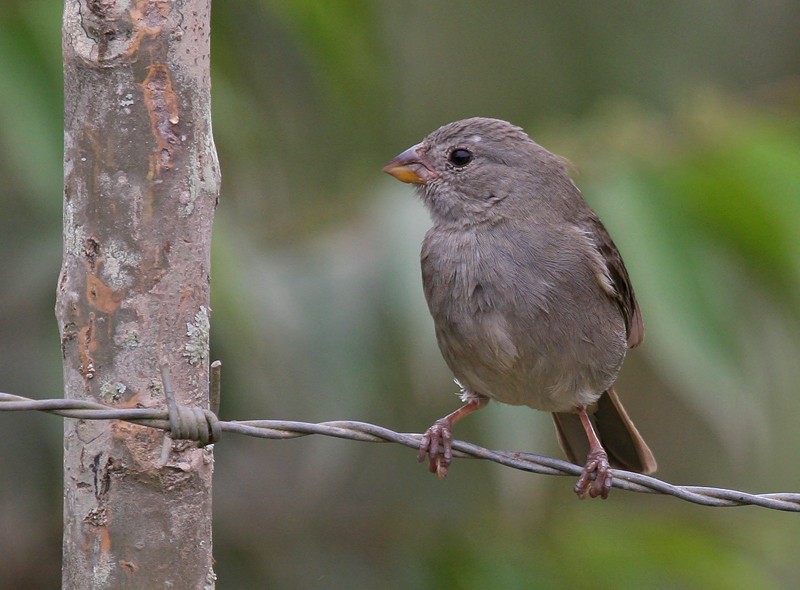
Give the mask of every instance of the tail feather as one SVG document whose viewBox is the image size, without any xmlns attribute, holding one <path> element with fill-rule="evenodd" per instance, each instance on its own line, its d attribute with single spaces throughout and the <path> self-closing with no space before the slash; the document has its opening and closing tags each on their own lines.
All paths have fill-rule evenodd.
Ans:
<svg viewBox="0 0 800 590">
<path fill-rule="evenodd" d="M 653 473 L 657 468 L 657 463 L 651 451 L 625 410 L 612 386 L 599 399 L 592 419 L 601 442 L 608 455 L 610 465 L 614 467 L 646 474 Z M 569 413 L 553 413 L 559 444 L 571 462 L 581 465 L 585 463 L 589 448 L 587 436 L 577 414 Z"/>
</svg>

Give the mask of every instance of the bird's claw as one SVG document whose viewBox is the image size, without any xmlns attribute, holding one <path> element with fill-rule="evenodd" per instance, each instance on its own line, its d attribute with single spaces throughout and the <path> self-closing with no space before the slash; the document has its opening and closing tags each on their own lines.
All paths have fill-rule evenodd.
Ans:
<svg viewBox="0 0 800 590">
<path fill-rule="evenodd" d="M 429 463 L 429 471 L 436 474 L 440 479 L 444 479 L 447 475 L 449 466 L 452 460 L 452 434 L 450 421 L 443 419 L 438 420 L 426 431 L 421 440 L 419 450 L 417 457 L 419 462 L 424 462 L 427 456 Z"/>
<path fill-rule="evenodd" d="M 612 481 L 613 477 L 610 468 L 607 455 L 603 449 L 589 452 L 584 470 L 574 488 L 574 490 L 580 499 L 584 499 L 588 496 L 592 498 L 600 497 L 606 499 L 612 486 Z"/>
</svg>

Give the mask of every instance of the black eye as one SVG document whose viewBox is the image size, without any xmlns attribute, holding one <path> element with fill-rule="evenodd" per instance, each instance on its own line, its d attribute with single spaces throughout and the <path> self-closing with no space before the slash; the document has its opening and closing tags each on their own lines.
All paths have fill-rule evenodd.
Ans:
<svg viewBox="0 0 800 590">
<path fill-rule="evenodd" d="M 470 163 L 473 158 L 473 153 L 466 149 L 461 148 L 453 150 L 449 155 L 448 159 L 451 164 L 457 167 L 463 167 Z"/>
</svg>

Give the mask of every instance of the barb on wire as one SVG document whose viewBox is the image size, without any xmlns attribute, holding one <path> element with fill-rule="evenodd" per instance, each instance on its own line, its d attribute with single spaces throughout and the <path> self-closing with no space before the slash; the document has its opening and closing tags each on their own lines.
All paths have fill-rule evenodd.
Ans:
<svg viewBox="0 0 800 590">
<path fill-rule="evenodd" d="M 364 442 L 387 442 L 401 444 L 417 451 L 422 435 L 396 432 L 377 425 L 354 421 L 335 421 L 318 423 L 278 420 L 249 420 L 245 421 L 218 421 L 220 431 L 270 439 L 288 439 L 315 434 Z M 677 486 L 646 475 L 613 469 L 613 487 L 634 492 L 670 495 L 689 502 L 706 506 L 725 507 L 750 505 L 782 511 L 800 512 L 800 493 L 784 493 L 752 494 L 730 489 L 695 486 Z M 26 411 L 37 410 L 75 419 L 121 420 L 169 431 L 173 428 L 167 411 L 152 409 L 119 409 L 84 400 L 47 399 L 37 400 L 0 392 L 0 411 Z M 490 450 L 465 441 L 453 440 L 454 456 L 489 460 L 514 469 L 545 475 L 580 475 L 583 468 L 562 460 L 528 453 Z"/>
</svg>

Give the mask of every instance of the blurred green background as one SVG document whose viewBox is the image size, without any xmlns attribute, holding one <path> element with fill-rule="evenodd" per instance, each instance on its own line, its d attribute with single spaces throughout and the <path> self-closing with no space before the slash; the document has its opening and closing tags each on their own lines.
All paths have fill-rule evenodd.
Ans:
<svg viewBox="0 0 800 590">
<path fill-rule="evenodd" d="M 455 2 L 359 0 L 215 1 L 212 29 L 214 126 L 224 181 L 214 236 L 212 355 L 224 361 L 223 418 L 280 418 L 314 421 L 352 418 L 416 433 L 456 406 L 455 387 L 438 352 L 420 286 L 417 250 L 429 220 L 411 189 L 380 173 L 383 163 L 443 123 L 475 114 L 504 118 L 523 126 L 538 142 L 573 161 L 576 182 L 604 220 L 625 257 L 647 324 L 646 344 L 629 355 L 618 389 L 660 461 L 659 476 L 675 483 L 721 486 L 755 492 L 800 491 L 800 449 L 797 440 L 800 395 L 800 2 L 758 2 Z M 614 491 L 607 502 L 575 500 L 572 479 L 528 475 L 479 461 L 457 461 L 445 482 L 431 477 L 407 448 L 318 438 L 279 442 L 229 437 L 216 446 L 214 544 L 220 588 L 417 588 L 421 589 L 552 588 L 795 588 L 800 575 L 798 515 L 753 508 L 709 509 L 671 499 Z M 61 360 L 53 306 L 61 253 L 62 111 L 60 25 L 62 4 L 55 0 L 1 0 L 0 34 L 0 390 L 36 397 L 61 397 Z M 48 415 L 0 413 L 0 588 L 54 588 L 60 581 L 61 491 L 61 421 Z M 560 456 L 547 414 L 493 404 L 457 427 L 456 436 L 493 448 L 518 449 Z"/>
</svg>

